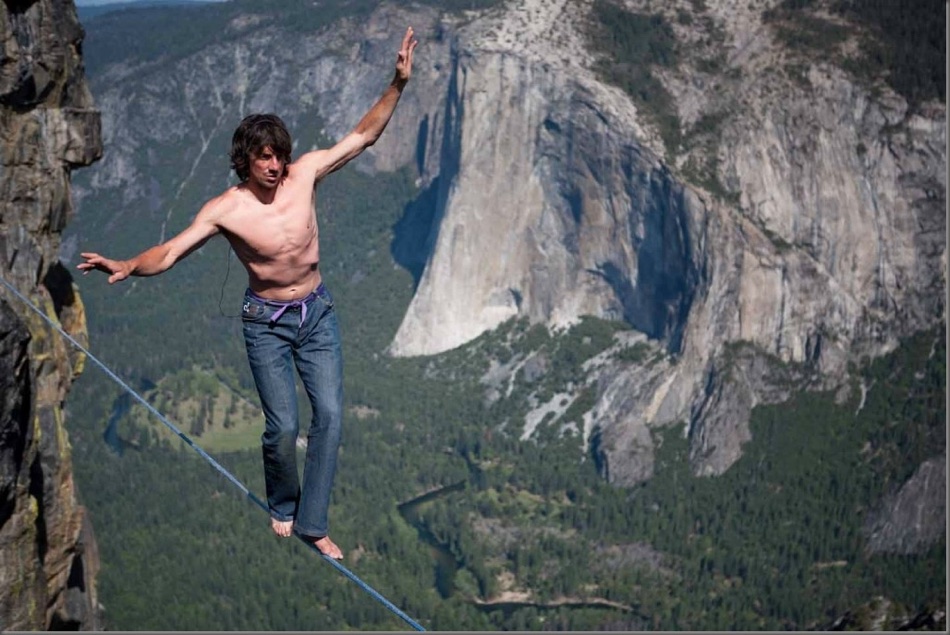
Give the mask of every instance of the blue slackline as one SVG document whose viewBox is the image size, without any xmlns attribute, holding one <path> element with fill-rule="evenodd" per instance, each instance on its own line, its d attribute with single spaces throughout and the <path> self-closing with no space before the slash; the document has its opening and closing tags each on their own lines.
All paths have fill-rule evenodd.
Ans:
<svg viewBox="0 0 950 635">
<path fill-rule="evenodd" d="M 131 395 L 240 490 L 255 504 L 270 515 L 267 506 L 263 501 L 171 422 L 61 327 L 8 282 L 0 276 L 0 282 L 25 304 L 104 371 L 110 378 Z M 426 631 L 423 627 L 336 560 L 320 552 L 313 543 L 304 540 L 298 536 L 303 543 L 392 612 L 418 631 Z"/>
</svg>

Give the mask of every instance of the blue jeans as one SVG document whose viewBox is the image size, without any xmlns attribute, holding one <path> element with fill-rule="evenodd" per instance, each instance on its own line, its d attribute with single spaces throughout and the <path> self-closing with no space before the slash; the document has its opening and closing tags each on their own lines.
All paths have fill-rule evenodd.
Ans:
<svg viewBox="0 0 950 635">
<path fill-rule="evenodd" d="M 265 425 L 262 442 L 266 492 L 269 510 L 273 518 L 283 521 L 294 520 L 294 532 L 305 537 L 322 537 L 328 534 L 328 511 L 341 435 L 343 396 L 341 339 L 332 297 L 322 284 L 306 301 L 306 318 L 301 324 L 302 307 L 289 307 L 274 321 L 270 320 L 280 309 L 279 305 L 264 302 L 250 292 L 246 293 L 242 310 L 243 329 L 248 359 L 264 411 Z M 298 477 L 296 445 L 299 427 L 294 368 L 300 376 L 311 404 L 313 415 L 308 434 L 302 491 Z"/>
</svg>

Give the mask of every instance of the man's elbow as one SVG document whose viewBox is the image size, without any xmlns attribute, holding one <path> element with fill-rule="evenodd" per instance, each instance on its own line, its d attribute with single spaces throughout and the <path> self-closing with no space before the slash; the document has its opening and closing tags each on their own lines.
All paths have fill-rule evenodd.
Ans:
<svg viewBox="0 0 950 635">
<path fill-rule="evenodd" d="M 367 133 L 363 135 L 362 144 L 362 149 L 368 148 L 372 146 L 377 142 L 380 137 L 382 133 L 381 132 L 375 133 Z"/>
<path fill-rule="evenodd" d="M 382 134 L 382 130 L 375 130 L 372 125 L 366 125 L 364 121 L 351 133 L 352 144 L 351 148 L 356 150 L 357 154 L 363 150 L 375 144 Z"/>
</svg>

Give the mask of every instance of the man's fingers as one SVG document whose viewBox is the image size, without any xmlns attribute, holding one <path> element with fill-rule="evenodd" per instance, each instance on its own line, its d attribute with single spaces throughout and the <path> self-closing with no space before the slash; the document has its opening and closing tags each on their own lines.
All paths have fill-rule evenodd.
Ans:
<svg viewBox="0 0 950 635">
<path fill-rule="evenodd" d="M 407 72 L 411 68 L 414 50 L 418 43 L 418 40 L 413 40 L 410 42 L 403 42 L 403 48 L 399 51 L 398 58 L 398 62 L 403 65 Z"/>
<path fill-rule="evenodd" d="M 413 31 L 412 27 L 408 27 L 405 35 L 402 42 L 400 52 L 403 56 L 407 56 L 411 50 L 413 43 Z"/>
<path fill-rule="evenodd" d="M 112 274 L 115 272 L 115 267 L 111 266 L 111 261 L 96 254 L 89 253 L 87 254 L 81 254 L 87 261 L 78 264 L 77 268 L 83 271 L 84 274 L 94 270 L 98 270 Z"/>
</svg>

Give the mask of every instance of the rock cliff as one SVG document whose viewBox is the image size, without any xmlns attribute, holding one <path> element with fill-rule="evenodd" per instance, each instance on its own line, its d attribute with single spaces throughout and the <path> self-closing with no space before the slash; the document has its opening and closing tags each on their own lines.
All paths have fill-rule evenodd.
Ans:
<svg viewBox="0 0 950 635">
<path fill-rule="evenodd" d="M 95 580 L 99 562 L 91 525 L 74 492 L 69 444 L 61 405 L 84 361 L 43 320 L 5 289 L 0 287 L 0 630 L 91 630 L 99 628 Z M 67 271 L 59 261 L 60 234 L 71 212 L 69 181 L 71 169 L 92 163 L 101 153 L 99 118 L 85 83 L 80 50 L 83 34 L 72 0 L 3 0 L 0 11 L 0 276 L 82 341 L 85 335 L 84 310 Z"/>
<path fill-rule="evenodd" d="M 670 4 L 665 8 L 680 44 L 695 44 L 677 67 L 659 70 L 687 138 L 700 139 L 709 121 L 716 122 L 718 144 L 693 143 L 672 154 L 664 146 L 661 133 L 620 91 L 602 83 L 594 71 L 595 59 L 577 26 L 591 20 L 589 2 L 533 0 L 466 24 L 454 33 L 444 111 L 428 116 L 441 120 L 441 159 L 425 162 L 440 189 L 426 262 L 416 294 L 390 350 L 397 355 L 433 354 L 457 346 L 517 314 L 558 327 L 586 314 L 622 319 L 663 344 L 677 360 L 656 377 L 657 369 L 630 373 L 604 372 L 598 405 L 601 448 L 611 481 L 628 485 L 649 476 L 652 447 L 644 428 L 687 421 L 693 467 L 697 474 L 720 474 L 740 456 L 752 406 L 784 399 L 791 385 L 831 387 L 841 384 L 847 362 L 891 351 L 900 338 L 944 320 L 946 119 L 943 104 L 932 103 L 912 113 L 902 97 L 882 86 L 868 87 L 829 61 L 796 58 L 776 37 L 763 15 L 772 3 L 719 2 Z M 715 74 L 699 71 L 714 34 L 726 68 Z M 803 370 L 762 376 L 761 355 Z M 697 159 L 715 167 L 711 179 L 698 179 L 689 170 Z M 726 355 L 726 348 L 738 342 L 750 344 L 743 356 Z M 687 21 L 675 17 L 700 5 L 706 9 Z M 628 10 L 657 11 L 643 2 L 626 2 Z"/>
</svg>

